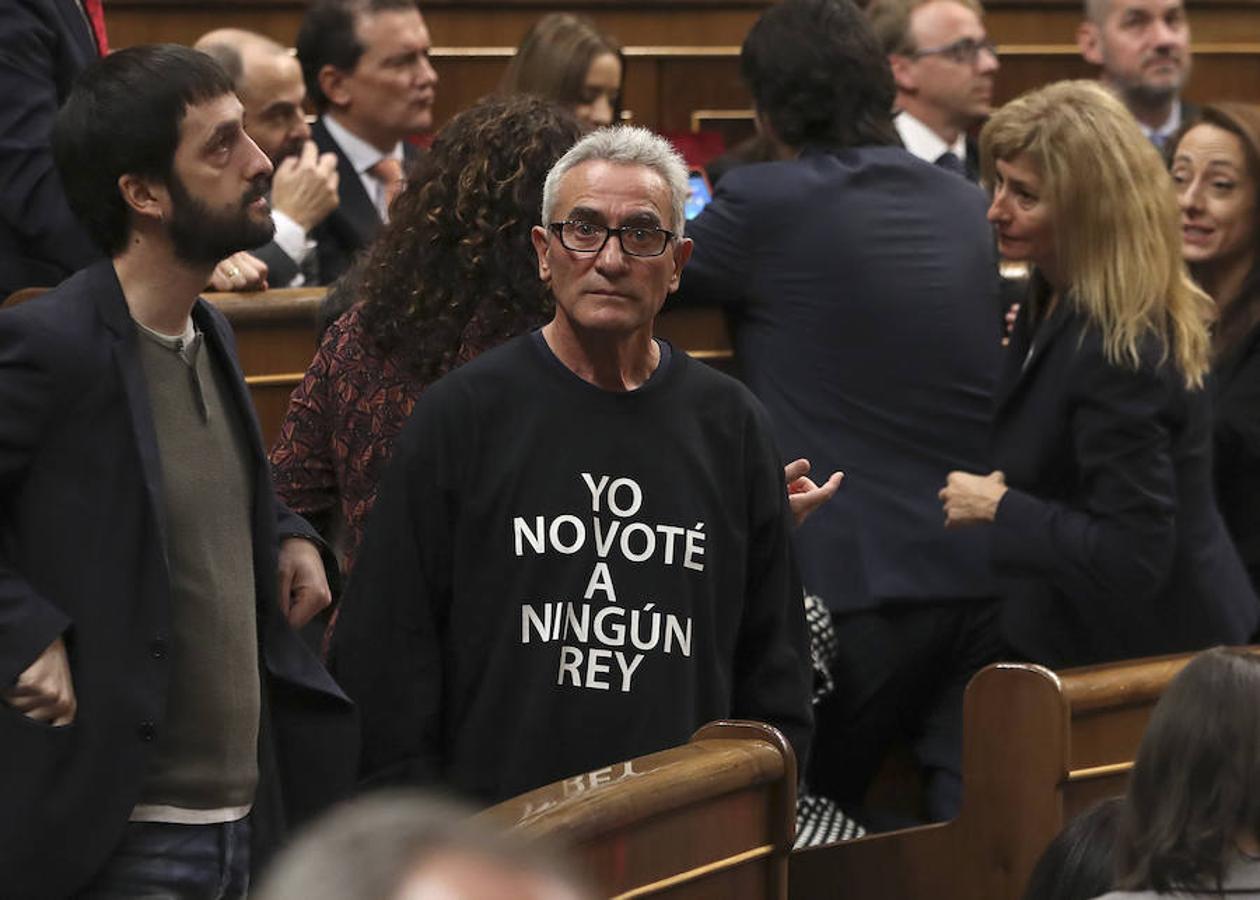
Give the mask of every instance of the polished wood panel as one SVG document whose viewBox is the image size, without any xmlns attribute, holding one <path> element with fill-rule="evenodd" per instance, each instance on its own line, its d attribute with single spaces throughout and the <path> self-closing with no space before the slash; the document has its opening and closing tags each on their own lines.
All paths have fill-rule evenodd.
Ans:
<svg viewBox="0 0 1260 900">
<path fill-rule="evenodd" d="M 483 813 L 480 818 L 521 833 L 557 840 L 570 847 L 602 895 L 615 897 L 728 898 L 782 898 L 787 896 L 787 861 L 794 837 L 796 766 L 792 748 L 775 728 L 753 722 L 716 722 L 701 728 L 688 744 L 564 780 L 511 799 Z"/>
<path fill-rule="evenodd" d="M 793 900 L 911 900 L 928 896 L 936 900 L 1016 900 L 1043 848 L 1069 818 L 1102 798 L 1122 793 L 1143 731 L 1155 702 L 1192 655 L 1188 654 L 1055 672 L 1030 664 L 997 664 L 980 671 L 968 686 L 964 707 L 963 804 L 959 817 L 952 822 L 902 830 L 792 854 L 790 885 Z"/>
</svg>

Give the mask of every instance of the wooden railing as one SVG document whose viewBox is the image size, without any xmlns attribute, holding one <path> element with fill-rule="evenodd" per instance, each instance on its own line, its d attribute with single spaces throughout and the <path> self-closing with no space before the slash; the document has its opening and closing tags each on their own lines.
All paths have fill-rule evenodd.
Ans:
<svg viewBox="0 0 1260 900">
<path fill-rule="evenodd" d="M 688 744 L 564 780 L 514 798 L 483 813 L 482 818 L 527 835 L 544 836 L 569 847 L 603 896 L 618 898 L 657 897 L 686 898 L 786 898 L 788 881 L 787 863 L 794 835 L 796 764 L 791 747 L 776 729 L 753 722 L 717 722 L 700 729 Z"/>
</svg>

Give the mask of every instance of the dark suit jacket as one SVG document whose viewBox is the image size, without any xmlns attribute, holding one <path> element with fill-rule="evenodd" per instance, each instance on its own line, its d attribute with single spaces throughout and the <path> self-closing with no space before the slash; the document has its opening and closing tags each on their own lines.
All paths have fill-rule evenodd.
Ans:
<svg viewBox="0 0 1260 900">
<path fill-rule="evenodd" d="M 375 206 L 364 189 L 359 175 L 320 119 L 312 127 L 312 137 L 321 153 L 332 152 L 337 155 L 339 180 L 339 207 L 310 233 L 317 244 L 317 256 L 321 284 L 331 284 L 348 269 L 357 253 L 372 241 L 382 224 Z M 404 168 L 409 168 L 415 159 L 416 151 L 410 144 L 404 143 Z"/>
<path fill-rule="evenodd" d="M 1260 327 L 1256 327 L 1231 351 L 1218 361 L 1212 376 L 1214 416 L 1215 481 L 1217 489 L 1217 501 L 1229 532 L 1249 573 L 1253 586 L 1260 591 Z"/>
<path fill-rule="evenodd" d="M 996 264 L 983 194 L 973 185 L 896 147 L 871 147 L 834 153 L 808 151 L 797 160 L 746 165 L 726 173 L 711 204 L 686 229 L 696 248 L 682 276 L 678 303 L 722 303 L 733 315 L 737 356 L 742 375 L 770 412 L 777 445 L 788 457 L 807 456 L 820 477 L 842 468 L 848 477 L 837 497 L 813 515 L 796 533 L 804 585 L 839 612 L 871 608 L 884 601 L 993 596 L 985 539 L 977 532 L 945 531 L 938 493 L 950 469 L 988 470 L 986 444 L 1000 352 Z"/>
<path fill-rule="evenodd" d="M 300 272 L 299 266 L 276 241 L 272 240 L 267 245 L 249 251 L 256 257 L 264 262 L 268 268 L 268 286 L 274 288 L 280 288 L 287 287 Z M 307 282 L 303 286 L 310 286 L 324 283 L 321 277 L 314 282 Z"/>
<path fill-rule="evenodd" d="M 1170 364 L 1160 364 L 1161 351 L 1153 339 L 1144 343 L 1137 371 L 1106 361 L 1100 332 L 1065 302 L 1032 334 L 1028 304 L 1021 309 L 996 410 L 992 454 L 1011 488 L 999 505 L 992 532 L 994 562 L 1006 585 L 1003 624 L 1009 642 L 1024 657 L 1056 667 L 1197 649 L 1217 643 L 1244 643 L 1255 629 L 1260 609 L 1215 505 L 1212 488 L 1210 399 L 1206 390 L 1190 391 Z"/>
<path fill-rule="evenodd" d="M 43 297 L 0 313 L 0 684 L 9 684 L 59 635 L 65 635 L 78 703 L 76 723 L 58 729 L 35 722 L 0 702 L 0 894 L 16 897 L 65 897 L 91 877 L 119 839 L 139 790 L 156 730 L 161 728 L 167 688 L 165 642 L 169 627 L 170 584 L 164 552 L 160 462 L 136 331 L 111 264 L 107 260 L 85 269 Z M 277 503 L 228 326 L 220 314 L 200 300 L 192 313 L 215 360 L 230 375 L 236 407 L 247 424 L 254 464 L 253 551 L 264 699 L 260 762 L 262 779 L 253 809 L 258 841 L 274 840 L 286 817 L 308 814 L 350 783 L 357 762 L 353 713 L 345 697 L 280 615 L 277 606 L 277 534 L 313 535 L 309 525 Z"/>
<path fill-rule="evenodd" d="M 0 0 L 0 135 L 0 299 L 23 287 L 54 285 L 79 268 L 102 255 L 71 213 L 52 159 L 50 138 L 55 115 L 79 72 L 98 55 L 94 39 L 75 0 Z"/>
</svg>

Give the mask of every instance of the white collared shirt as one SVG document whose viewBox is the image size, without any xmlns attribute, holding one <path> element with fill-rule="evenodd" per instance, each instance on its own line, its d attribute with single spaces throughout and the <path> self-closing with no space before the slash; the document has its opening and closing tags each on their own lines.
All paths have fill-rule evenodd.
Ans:
<svg viewBox="0 0 1260 900">
<path fill-rule="evenodd" d="M 292 280 L 287 284 L 270 283 L 270 287 L 298 287 L 305 284 L 305 277 L 301 270 L 302 265 L 315 249 L 316 245 L 303 228 L 284 212 L 273 208 L 272 216 L 275 227 L 274 242 L 297 265 L 299 270 Z"/>
<path fill-rule="evenodd" d="M 1139 121 L 1139 126 L 1146 137 L 1152 141 L 1158 149 L 1162 149 L 1166 146 L 1167 142 L 1181 127 L 1183 114 L 1181 101 L 1179 100 L 1174 103 L 1168 119 L 1160 127 L 1152 128 Z"/>
<path fill-rule="evenodd" d="M 952 152 L 966 166 L 967 159 L 966 134 L 961 132 L 953 145 L 948 144 L 928 126 L 907 112 L 899 111 L 893 120 L 907 151 L 918 157 L 934 165 L 944 152 Z"/>
<path fill-rule="evenodd" d="M 388 222 L 388 208 L 385 185 L 367 171 L 385 157 L 395 158 L 401 165 L 404 160 L 402 141 L 398 142 L 389 153 L 383 154 L 368 142 L 350 132 L 326 113 L 321 120 L 355 170 L 368 196 L 377 210 L 382 222 Z"/>
</svg>

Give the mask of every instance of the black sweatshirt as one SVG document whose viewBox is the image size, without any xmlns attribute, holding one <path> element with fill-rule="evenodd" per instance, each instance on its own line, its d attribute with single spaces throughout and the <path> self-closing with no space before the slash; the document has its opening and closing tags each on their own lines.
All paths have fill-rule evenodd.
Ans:
<svg viewBox="0 0 1260 900">
<path fill-rule="evenodd" d="M 368 780 L 440 784 L 485 803 L 686 741 L 697 727 L 715 718 L 736 717 L 766 721 L 785 732 L 803 763 L 812 724 L 809 662 L 801 596 L 789 545 L 790 522 L 780 461 L 760 406 L 739 383 L 663 345 L 662 363 L 647 384 L 627 394 L 599 390 L 562 366 L 537 334 L 523 336 L 443 378 L 423 395 L 404 430 L 372 514 L 333 640 L 333 672 L 360 707 L 364 728 L 363 773 Z"/>
</svg>

